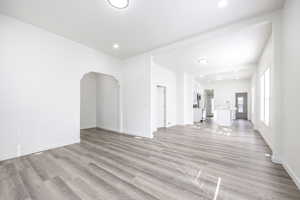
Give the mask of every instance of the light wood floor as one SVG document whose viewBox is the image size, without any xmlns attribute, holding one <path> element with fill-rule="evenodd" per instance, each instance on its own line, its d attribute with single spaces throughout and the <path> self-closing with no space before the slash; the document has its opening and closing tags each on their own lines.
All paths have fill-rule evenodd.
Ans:
<svg viewBox="0 0 300 200">
<path fill-rule="evenodd" d="M 146 200 L 150 199 L 177 200 L 242 200 L 246 199 L 251 200 L 279 200 L 300 199 L 300 193 L 284 169 L 279 165 L 274 164 L 264 155 L 271 152 L 258 133 L 254 132 L 249 122 L 239 121 L 229 128 L 224 128 L 211 124 L 182 127 L 178 126 L 166 129 L 162 129 L 155 133 L 154 139 L 138 138 L 108 132 L 97 129 L 82 130 L 81 135 L 82 143 L 6 161 L 0 163 L 0 200 L 7 200 L 15 199 L 20 200 L 45 200 L 49 199 L 60 200 L 96 199 L 107 200 L 125 200 L 129 199 Z"/>
</svg>

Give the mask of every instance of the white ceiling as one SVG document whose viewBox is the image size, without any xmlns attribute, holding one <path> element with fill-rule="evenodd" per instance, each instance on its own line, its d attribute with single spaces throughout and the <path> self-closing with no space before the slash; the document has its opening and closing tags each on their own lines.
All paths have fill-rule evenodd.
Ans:
<svg viewBox="0 0 300 200">
<path fill-rule="evenodd" d="M 195 40 L 195 43 L 190 42 L 183 46 L 180 46 L 158 54 L 154 56 L 154 62 L 177 71 L 184 71 L 195 75 L 199 80 L 206 81 L 215 80 L 234 79 L 238 78 L 241 79 L 250 78 L 266 44 L 272 32 L 272 28 L 270 23 L 264 23 L 262 24 L 254 25 L 235 32 L 229 32 L 221 37 L 217 37 L 200 40 Z M 208 64 L 202 64 L 198 62 L 198 58 L 205 58 L 208 62 Z"/>
<path fill-rule="evenodd" d="M 189 37 L 216 27 L 234 22 L 249 17 L 281 8 L 284 4 L 284 0 L 228 0 L 229 4 L 227 8 L 219 9 L 217 5 L 220 0 L 130 0 L 130 4 L 128 8 L 124 10 L 117 10 L 110 7 L 106 0 L 0 0 L 0 12 L 40 27 L 91 47 L 121 58 L 125 58 Z M 120 44 L 120 49 L 115 50 L 111 47 L 114 42 Z"/>
<path fill-rule="evenodd" d="M 196 76 L 196 80 L 201 83 L 210 83 L 215 81 L 232 80 L 237 80 L 250 79 L 253 74 L 255 65 L 248 65 L 250 66 L 245 66 L 245 68 L 244 69 L 236 70 L 232 70 L 227 72 L 219 73 L 214 73 L 207 75 L 203 77 Z"/>
</svg>

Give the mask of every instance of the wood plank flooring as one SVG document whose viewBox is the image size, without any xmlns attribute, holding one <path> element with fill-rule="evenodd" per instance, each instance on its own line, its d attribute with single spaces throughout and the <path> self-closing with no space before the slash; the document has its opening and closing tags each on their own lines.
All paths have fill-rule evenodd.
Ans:
<svg viewBox="0 0 300 200">
<path fill-rule="evenodd" d="M 224 200 L 300 200 L 300 192 L 281 165 L 277 165 L 271 162 L 269 158 L 264 155 L 271 151 L 257 132 L 253 131 L 250 123 L 245 121 L 239 121 L 229 128 L 220 127 L 213 124 L 202 124 L 191 126 L 178 126 L 166 129 L 161 129 L 155 133 L 154 139 L 138 138 L 109 132 L 97 129 L 82 130 L 81 135 L 81 143 L 19 158 L 0 162 L 0 200 L 121 200 L 135 199 L 140 200 Z"/>
</svg>

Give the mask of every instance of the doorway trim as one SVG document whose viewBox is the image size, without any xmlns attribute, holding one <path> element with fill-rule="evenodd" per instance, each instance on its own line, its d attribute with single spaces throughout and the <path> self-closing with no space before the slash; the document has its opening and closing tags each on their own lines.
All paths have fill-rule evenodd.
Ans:
<svg viewBox="0 0 300 200">
<path fill-rule="evenodd" d="M 119 78 L 117 78 L 117 76 L 106 73 L 95 71 L 92 70 L 92 71 L 85 72 L 81 74 L 79 81 L 79 107 L 78 105 L 79 111 L 79 117 L 78 115 L 79 120 L 78 123 L 79 121 L 78 127 L 79 125 L 79 136 L 80 134 L 80 130 L 81 130 L 80 126 L 81 116 L 81 82 L 84 77 L 89 74 L 94 73 L 99 75 L 103 75 L 108 76 L 114 79 L 116 82 L 118 86 L 118 95 L 117 93 L 118 99 L 118 130 L 108 130 L 110 131 L 118 133 L 123 133 L 123 124 L 122 99 L 122 93 L 121 82 Z"/>
<path fill-rule="evenodd" d="M 248 105 L 249 102 L 248 97 L 248 92 L 238 92 L 236 93 L 235 94 L 235 99 L 236 113 L 236 117 L 235 117 L 237 120 L 240 119 L 248 120 L 248 112 L 249 114 Z M 238 99 L 239 95 L 241 97 L 243 97 L 243 112 L 239 112 Z"/>
<path fill-rule="evenodd" d="M 167 97 L 166 93 L 167 87 L 162 85 L 156 85 L 156 89 L 161 88 L 163 89 L 163 96 L 164 100 L 163 105 L 164 103 L 163 115 L 164 113 L 163 127 L 157 127 L 156 125 L 156 128 L 167 128 Z M 157 101 L 156 106 L 158 103 Z"/>
</svg>

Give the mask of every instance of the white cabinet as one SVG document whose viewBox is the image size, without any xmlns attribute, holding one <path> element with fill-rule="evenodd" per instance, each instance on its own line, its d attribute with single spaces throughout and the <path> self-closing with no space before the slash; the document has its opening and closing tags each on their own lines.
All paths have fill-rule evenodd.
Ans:
<svg viewBox="0 0 300 200">
<path fill-rule="evenodd" d="M 215 120 L 218 125 L 223 126 L 231 126 L 232 120 L 232 110 L 230 109 L 218 109 L 216 110 L 215 111 Z"/>
<path fill-rule="evenodd" d="M 194 108 L 193 110 L 194 122 L 200 122 L 202 118 L 202 109 L 200 108 Z"/>
</svg>

